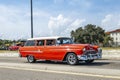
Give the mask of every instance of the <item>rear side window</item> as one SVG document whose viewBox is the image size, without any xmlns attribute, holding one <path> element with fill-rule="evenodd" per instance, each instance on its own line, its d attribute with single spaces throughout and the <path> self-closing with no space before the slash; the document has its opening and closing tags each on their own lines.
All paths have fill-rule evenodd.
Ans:
<svg viewBox="0 0 120 80">
<path fill-rule="evenodd" d="M 26 46 L 35 46 L 35 41 L 34 40 L 30 40 L 26 42 L 25 45 Z"/>
<path fill-rule="evenodd" d="M 47 40 L 46 45 L 50 46 L 55 45 L 55 40 Z"/>
<path fill-rule="evenodd" d="M 40 46 L 44 46 L 44 40 L 39 40 L 37 45 Z"/>
</svg>

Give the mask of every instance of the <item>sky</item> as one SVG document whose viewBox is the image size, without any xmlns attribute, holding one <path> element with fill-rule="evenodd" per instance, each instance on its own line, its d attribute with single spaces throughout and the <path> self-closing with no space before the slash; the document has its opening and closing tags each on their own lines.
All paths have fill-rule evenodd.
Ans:
<svg viewBox="0 0 120 80">
<path fill-rule="evenodd" d="M 93 24 L 101 27 L 107 31 L 115 30 L 120 28 L 120 0 L 33 0 L 33 11 L 34 37 L 53 36 L 70 36 L 70 32 L 73 30 L 77 29 L 79 27 L 83 27 L 88 24 Z M 0 0 L 0 39 L 9 39 L 13 40 L 20 39 L 25 39 L 30 38 L 31 34 L 30 17 L 30 0 Z"/>
</svg>

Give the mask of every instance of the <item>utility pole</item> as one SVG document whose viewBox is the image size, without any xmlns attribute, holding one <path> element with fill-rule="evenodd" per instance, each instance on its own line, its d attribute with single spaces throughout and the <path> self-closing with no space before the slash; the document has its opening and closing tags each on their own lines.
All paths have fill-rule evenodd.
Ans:
<svg viewBox="0 0 120 80">
<path fill-rule="evenodd" d="M 33 38 L 33 4 L 32 0 L 30 0 L 31 12 L 31 38 Z"/>
</svg>

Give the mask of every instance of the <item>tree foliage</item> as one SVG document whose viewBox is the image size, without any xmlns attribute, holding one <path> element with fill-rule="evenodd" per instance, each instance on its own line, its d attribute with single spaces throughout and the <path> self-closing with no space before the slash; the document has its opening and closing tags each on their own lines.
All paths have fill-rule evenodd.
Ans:
<svg viewBox="0 0 120 80">
<path fill-rule="evenodd" d="M 0 46 L 10 46 L 16 43 L 21 43 L 19 42 L 27 41 L 22 39 L 16 40 L 4 40 L 0 39 Z"/>
<path fill-rule="evenodd" d="M 109 46 L 110 47 L 114 45 L 112 45 L 113 43 L 113 38 L 111 38 L 109 34 L 105 34 L 103 45 L 104 47 L 108 47 Z"/>
<path fill-rule="evenodd" d="M 85 26 L 83 27 L 85 28 L 81 27 L 80 27 L 74 31 L 71 31 L 71 37 L 75 39 L 73 40 L 77 43 L 87 43 L 94 44 L 103 43 L 104 42 L 105 30 L 104 30 L 100 27 L 95 25 L 89 24 Z"/>
</svg>

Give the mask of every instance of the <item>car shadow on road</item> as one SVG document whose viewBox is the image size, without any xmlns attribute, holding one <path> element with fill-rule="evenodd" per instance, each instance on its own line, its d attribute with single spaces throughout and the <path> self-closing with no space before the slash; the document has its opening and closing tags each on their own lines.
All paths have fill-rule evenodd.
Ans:
<svg viewBox="0 0 120 80">
<path fill-rule="evenodd" d="M 77 65 L 84 66 L 98 66 L 109 65 L 111 63 L 109 62 L 95 62 L 91 63 L 80 63 Z"/>
<path fill-rule="evenodd" d="M 109 65 L 110 63 L 111 62 L 106 62 L 100 61 L 102 62 L 98 61 L 100 62 L 94 61 L 96 62 L 90 63 L 89 64 L 84 62 L 80 62 L 76 65 L 73 66 L 98 66 Z M 49 61 L 37 61 L 33 64 L 46 64 L 59 65 L 68 65 L 67 62 L 61 62 Z M 29 62 L 24 62 L 27 63 Z"/>
<path fill-rule="evenodd" d="M 35 64 L 54 64 L 52 65 L 56 64 L 67 65 L 67 62 L 63 62 L 51 61 L 36 61 Z"/>
</svg>

